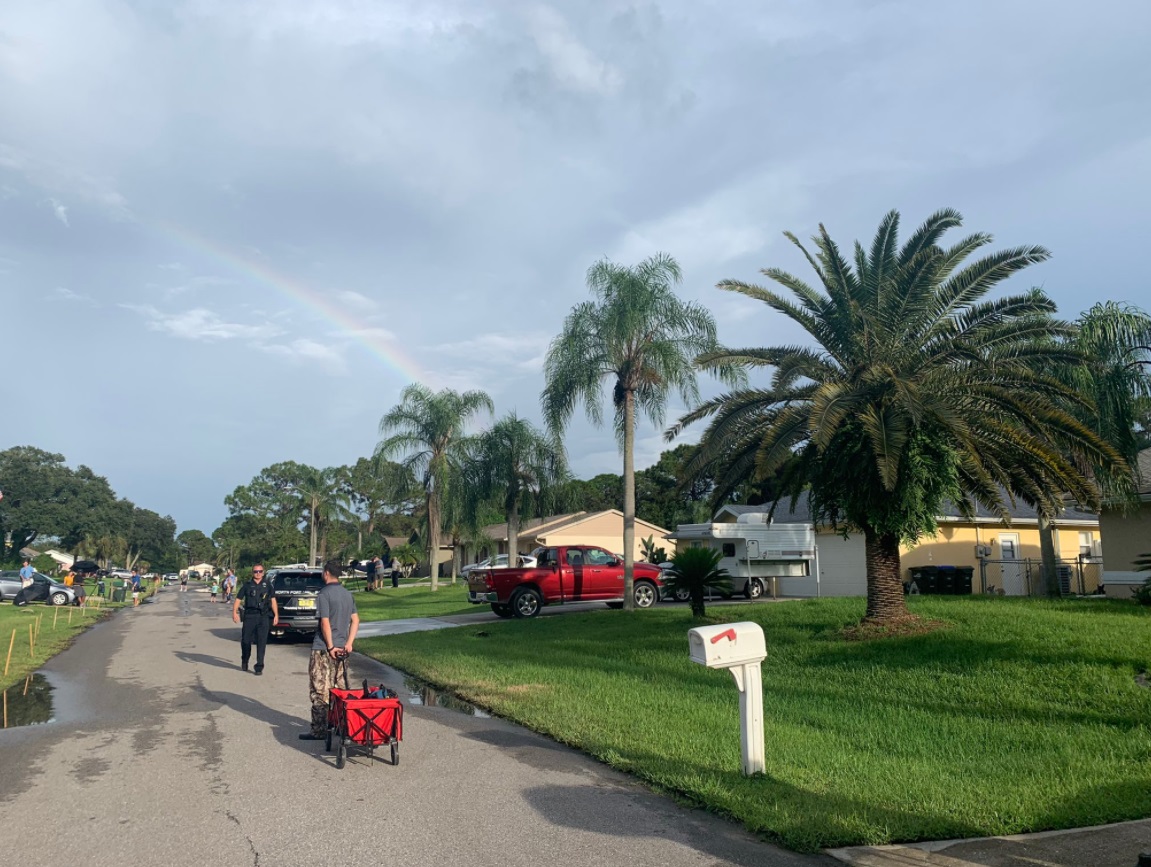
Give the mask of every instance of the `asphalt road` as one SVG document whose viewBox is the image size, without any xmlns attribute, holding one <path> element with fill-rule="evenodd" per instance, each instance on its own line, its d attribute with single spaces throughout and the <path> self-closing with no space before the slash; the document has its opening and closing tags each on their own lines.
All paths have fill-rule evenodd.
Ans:
<svg viewBox="0 0 1151 867">
<path fill-rule="evenodd" d="M 169 587 L 153 603 L 123 611 L 86 633 L 43 669 L 55 688 L 55 718 L 48 725 L 0 731 L 0 812 L 6 832 L 6 862 L 27 867 L 68 864 L 101 865 L 337 865 L 607 865 L 764 865 L 786 867 L 836 863 L 825 856 L 799 856 L 763 843 L 723 819 L 680 806 L 568 748 L 498 719 L 472 716 L 445 708 L 408 705 L 400 766 L 353 757 L 341 771 L 319 743 L 298 741 L 307 716 L 306 644 L 272 644 L 263 678 L 239 671 L 238 631 L 223 605 Z M 353 678 L 383 679 L 405 694 L 396 673 L 362 657 L 354 658 Z"/>
</svg>

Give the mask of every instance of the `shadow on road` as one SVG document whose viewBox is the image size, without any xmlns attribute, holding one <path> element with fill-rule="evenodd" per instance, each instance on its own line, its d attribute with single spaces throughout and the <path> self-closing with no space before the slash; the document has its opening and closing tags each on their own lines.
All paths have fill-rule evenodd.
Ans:
<svg viewBox="0 0 1151 867">
<path fill-rule="evenodd" d="M 299 734 L 309 731 L 309 721 L 277 711 L 250 697 L 229 692 L 213 691 L 199 686 L 197 690 L 203 699 L 214 704 L 227 707 L 269 726 L 273 737 L 280 745 L 313 756 L 318 760 L 328 764 L 334 764 L 334 757 L 322 755 L 323 742 L 299 741 Z"/>
<path fill-rule="evenodd" d="M 181 651 L 176 651 L 174 655 L 183 662 L 203 664 L 223 668 L 234 669 L 238 668 L 238 663 L 234 660 L 227 660 L 219 657 L 211 656 L 204 654 Z"/>
</svg>

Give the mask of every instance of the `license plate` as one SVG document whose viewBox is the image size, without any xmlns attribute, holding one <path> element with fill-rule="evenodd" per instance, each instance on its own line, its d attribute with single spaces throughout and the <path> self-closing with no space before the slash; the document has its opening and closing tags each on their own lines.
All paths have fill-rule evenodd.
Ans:
<svg viewBox="0 0 1151 867">
<path fill-rule="evenodd" d="M 316 604 L 316 599 L 299 599 L 297 605 L 298 608 L 314 609 Z"/>
</svg>

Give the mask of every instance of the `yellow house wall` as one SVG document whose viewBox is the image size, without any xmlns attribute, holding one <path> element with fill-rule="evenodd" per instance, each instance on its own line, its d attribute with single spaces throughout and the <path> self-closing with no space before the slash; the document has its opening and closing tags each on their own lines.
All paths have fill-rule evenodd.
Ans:
<svg viewBox="0 0 1151 867">
<path fill-rule="evenodd" d="M 550 546 L 571 544 L 596 545 L 618 554 L 623 553 L 623 517 L 610 512 L 576 524 L 545 533 L 546 544 Z M 670 557 L 675 551 L 674 543 L 661 537 L 668 531 L 637 520 L 633 550 L 634 559 L 638 561 L 642 559 L 641 539 L 652 536 L 657 545 L 664 548 Z"/>
<path fill-rule="evenodd" d="M 1141 555 L 1151 553 L 1151 503 L 1143 503 L 1138 512 L 1128 515 L 1108 510 L 1103 513 L 1101 524 L 1106 540 L 1104 551 L 1105 568 L 1109 571 L 1131 571 L 1135 569 L 1134 560 Z"/>
</svg>

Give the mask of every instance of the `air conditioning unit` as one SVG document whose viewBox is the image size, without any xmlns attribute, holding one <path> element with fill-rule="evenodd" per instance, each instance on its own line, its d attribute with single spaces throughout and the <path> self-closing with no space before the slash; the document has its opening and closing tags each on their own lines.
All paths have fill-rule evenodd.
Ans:
<svg viewBox="0 0 1151 867">
<path fill-rule="evenodd" d="M 975 554 L 977 558 L 988 558 L 991 554 L 991 546 L 984 544 L 977 544 L 975 547 Z"/>
</svg>

